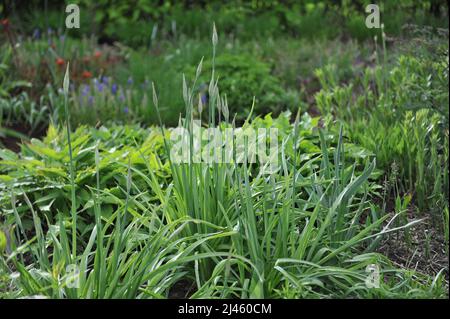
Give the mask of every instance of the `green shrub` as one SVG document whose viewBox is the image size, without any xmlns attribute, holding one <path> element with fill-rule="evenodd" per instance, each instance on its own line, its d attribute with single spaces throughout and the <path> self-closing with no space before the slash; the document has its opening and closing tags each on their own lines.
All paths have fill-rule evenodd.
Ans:
<svg viewBox="0 0 450 319">
<path fill-rule="evenodd" d="M 249 55 L 244 54 L 238 55 L 228 54 L 218 55 L 215 61 L 215 73 L 219 83 L 220 94 L 223 98 L 226 95 L 228 103 L 230 114 L 237 113 L 237 120 L 243 120 L 248 116 L 252 106 L 253 98 L 255 98 L 255 105 L 254 112 L 258 114 L 272 113 L 277 114 L 284 109 L 294 108 L 298 102 L 295 94 L 285 92 L 279 80 L 271 75 L 271 69 L 269 65 Z M 207 94 L 212 66 L 212 62 L 209 60 L 204 62 L 202 75 L 198 81 L 201 94 Z M 191 68 L 190 74 L 194 74 Z"/>
</svg>

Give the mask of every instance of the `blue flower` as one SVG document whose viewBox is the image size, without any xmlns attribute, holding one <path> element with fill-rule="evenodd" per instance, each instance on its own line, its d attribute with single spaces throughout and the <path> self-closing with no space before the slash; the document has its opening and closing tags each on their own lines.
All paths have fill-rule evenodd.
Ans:
<svg viewBox="0 0 450 319">
<path fill-rule="evenodd" d="M 39 39 L 41 35 L 41 33 L 39 29 L 37 28 L 35 28 L 33 32 L 32 38 L 35 39 Z"/>
<path fill-rule="evenodd" d="M 100 82 L 96 79 L 94 79 L 94 83 L 97 90 L 97 91 L 102 92 L 103 90 L 104 84 Z"/>
<path fill-rule="evenodd" d="M 88 105 L 91 106 L 93 105 L 93 102 L 94 98 L 91 94 L 88 98 Z"/>
<path fill-rule="evenodd" d="M 123 111 L 124 111 L 125 114 L 128 114 L 129 112 L 129 108 L 126 106 L 125 106 Z"/>
<path fill-rule="evenodd" d="M 82 96 L 87 96 L 87 94 L 88 94 L 90 90 L 90 86 L 85 84 L 83 87 L 81 94 L 82 92 Z"/>
<path fill-rule="evenodd" d="M 127 83 L 130 85 L 134 84 L 133 83 L 133 78 L 130 76 L 128 79 Z"/>
<path fill-rule="evenodd" d="M 117 84 L 113 83 L 111 87 L 111 91 L 114 96 L 117 92 L 118 90 L 118 88 Z"/>
<path fill-rule="evenodd" d="M 108 85 L 109 83 L 109 78 L 105 76 L 101 76 L 103 77 L 101 79 L 103 84 Z"/>
</svg>

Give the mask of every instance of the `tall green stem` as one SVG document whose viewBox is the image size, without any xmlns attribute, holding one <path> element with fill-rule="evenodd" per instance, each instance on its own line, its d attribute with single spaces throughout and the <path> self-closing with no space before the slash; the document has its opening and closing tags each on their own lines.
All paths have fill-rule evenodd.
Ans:
<svg viewBox="0 0 450 319">
<path fill-rule="evenodd" d="M 74 261 L 76 258 L 77 240 L 76 233 L 77 225 L 76 204 L 75 181 L 73 159 L 73 153 L 72 153 L 70 120 L 70 116 L 68 106 L 69 82 L 69 62 L 68 62 L 63 84 L 65 113 L 67 133 L 67 138 L 69 151 L 70 169 L 71 196 L 71 206 L 72 228 L 72 257 Z"/>
</svg>

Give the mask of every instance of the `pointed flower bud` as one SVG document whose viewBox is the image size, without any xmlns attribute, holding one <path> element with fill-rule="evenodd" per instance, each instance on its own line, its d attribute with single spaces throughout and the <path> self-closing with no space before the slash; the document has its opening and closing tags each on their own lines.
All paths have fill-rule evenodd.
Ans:
<svg viewBox="0 0 450 319">
<path fill-rule="evenodd" d="M 63 88 L 64 94 L 68 95 L 70 82 L 69 77 L 69 63 L 68 61 L 66 71 L 64 77 L 63 84 Z"/>
</svg>

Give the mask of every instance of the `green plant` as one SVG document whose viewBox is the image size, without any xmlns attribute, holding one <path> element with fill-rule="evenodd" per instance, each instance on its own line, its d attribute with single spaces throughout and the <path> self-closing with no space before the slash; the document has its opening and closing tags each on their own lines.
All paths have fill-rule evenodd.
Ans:
<svg viewBox="0 0 450 319">
<path fill-rule="evenodd" d="M 74 224 L 74 220 L 58 213 L 56 224 L 47 224 L 47 230 L 44 234 L 41 220 L 29 199 L 24 195 L 27 204 L 33 215 L 33 224 L 35 233 L 31 239 L 27 239 L 26 233 L 16 209 L 14 195 L 11 200 L 15 214 L 17 228 L 13 245 L 14 252 L 6 258 L 0 256 L 1 267 L 4 272 L 11 275 L 13 269 L 21 275 L 16 278 L 9 277 L 10 285 L 19 289 L 5 295 L 9 297 L 79 298 L 168 298 L 170 287 L 185 274 L 184 264 L 204 258 L 210 258 L 221 254 L 213 253 L 193 256 L 192 252 L 200 245 L 223 236 L 229 236 L 234 233 L 219 228 L 209 235 L 178 238 L 177 234 L 190 223 L 202 223 L 202 221 L 183 219 L 164 224 L 162 219 L 152 209 L 139 205 L 132 210 L 132 203 L 145 193 L 140 191 L 137 196 L 131 196 L 130 191 L 134 187 L 129 163 L 126 188 L 126 199 L 117 201 L 118 208 L 108 219 L 101 216 L 100 203 L 114 194 L 100 190 L 100 156 L 96 150 L 96 171 L 97 187 L 90 188 L 95 214 L 95 221 L 87 241 L 71 240 L 67 228 Z M 27 241 L 19 247 L 14 243 L 21 243 L 21 238 Z M 24 257 L 26 253 L 30 261 L 25 264 Z M 130 222 L 124 223 L 131 218 L 130 213 L 134 216 Z M 38 249 L 29 249 L 32 244 Z M 70 247 L 71 241 L 75 252 Z"/>
<path fill-rule="evenodd" d="M 366 69 L 361 80 L 355 80 L 345 85 L 338 84 L 333 67 L 329 66 L 316 71 L 323 88 L 316 96 L 316 103 L 322 114 L 332 114 L 343 121 L 351 139 L 376 154 L 380 166 L 389 174 L 392 162 L 397 163 L 399 189 L 394 196 L 408 192 L 412 194 L 416 205 L 422 211 L 429 211 L 436 220 L 441 221 L 440 215 L 448 203 L 448 172 L 446 168 L 448 164 L 448 113 L 447 109 L 448 99 L 448 76 L 444 69 L 448 62 L 448 53 L 436 61 L 430 60 L 430 56 L 414 57 L 399 56 L 395 65 L 391 66 L 387 64 L 370 69 Z"/>
<path fill-rule="evenodd" d="M 32 86 L 29 82 L 21 80 L 11 80 L 9 74 L 13 58 L 13 49 L 7 44 L 1 45 L 0 64 L 0 98 L 5 98 L 9 97 L 13 90 L 20 88 L 24 88 Z"/>
<path fill-rule="evenodd" d="M 203 65 L 203 69 L 206 75 L 211 72 L 213 63 L 217 78 L 221 83 L 220 88 L 222 96 L 226 96 L 231 114 L 237 113 L 237 119 L 241 121 L 247 117 L 251 108 L 254 99 L 255 107 L 254 111 L 258 113 L 267 113 L 272 112 L 276 114 L 281 110 L 296 107 L 296 97 L 288 94 L 284 92 L 278 79 L 272 76 L 269 65 L 245 54 L 239 55 L 223 54 L 218 56 L 214 62 L 206 60 Z M 209 81 L 205 76 L 201 76 L 198 81 L 198 90 L 204 105 L 210 97 L 207 91 Z M 192 70 L 189 74 L 193 74 Z"/>
<path fill-rule="evenodd" d="M 30 99 L 28 95 L 24 92 L 19 95 L 8 99 L 0 98 L 0 128 L 9 128 L 18 130 L 28 136 L 38 135 L 42 133 L 42 128 L 45 128 L 48 124 L 49 117 L 52 115 L 49 107 L 48 102 L 44 96 L 41 97 L 38 103 Z"/>
<path fill-rule="evenodd" d="M 103 217 L 109 217 L 117 207 L 116 200 L 124 200 L 124 195 L 118 186 L 125 182 L 126 171 L 123 166 L 129 156 L 132 166 L 141 169 L 144 175 L 133 175 L 134 182 L 142 188 L 147 169 L 152 170 L 162 184 L 168 178 L 168 166 L 164 163 L 165 156 L 162 152 L 162 137 L 155 131 L 147 131 L 136 126 L 112 127 L 99 129 L 82 127 L 71 133 L 72 151 L 75 172 L 75 184 L 79 235 L 84 236 L 91 230 L 94 213 L 94 209 L 90 196 L 90 185 L 97 183 L 92 173 L 95 169 L 95 157 L 92 150 L 97 148 L 101 158 L 99 169 L 102 175 L 100 182 L 101 190 L 107 190 L 112 194 L 107 201 L 102 202 L 100 206 Z M 0 177 L 0 205 L 6 210 L 12 209 L 9 200 L 12 192 L 17 199 L 19 216 L 24 220 L 23 224 L 27 232 L 33 228 L 29 221 L 31 217 L 22 196 L 27 195 L 33 205 L 34 210 L 51 223 L 56 223 L 57 212 L 69 212 L 71 204 L 70 171 L 68 164 L 69 160 L 69 148 L 66 136 L 62 130 L 57 130 L 54 126 L 50 126 L 46 137 L 41 141 L 34 139 L 27 145 L 22 145 L 22 154 L 18 155 L 8 150 L 0 150 Z M 153 198 L 149 195 L 140 198 L 151 204 Z M 142 155 L 149 160 L 148 167 L 143 160 Z"/>
<path fill-rule="evenodd" d="M 445 206 L 443 216 L 444 231 L 445 243 L 446 243 L 445 247 L 447 255 L 449 254 L 448 246 L 449 242 L 449 208 Z"/>
<path fill-rule="evenodd" d="M 364 252 L 370 252 L 377 244 L 372 240 L 392 231 L 387 226 L 376 232 L 389 215 L 377 216 L 376 208 L 366 200 L 374 186 L 367 182 L 375 167 L 375 162 L 368 163 L 363 171 L 356 175 L 357 164 L 346 166 L 341 129 L 333 155 L 334 161 L 330 160 L 324 131 L 319 131 L 321 149 L 316 156 L 304 157 L 295 143 L 300 139 L 301 125 L 299 116 L 287 136 L 295 142 L 293 152 L 280 154 L 281 165 L 277 172 L 265 177 L 261 174 L 251 174 L 259 165 L 231 163 L 193 163 L 192 158 L 194 153 L 193 142 L 190 142 L 190 159 L 188 163 L 177 164 L 169 160 L 173 178 L 173 197 L 161 196 L 164 218 L 169 221 L 187 217 L 204 220 L 205 224 L 193 225 L 185 230 L 184 236 L 208 233 L 214 224 L 236 230 L 230 241 L 226 238 L 209 243 L 201 248 L 205 253 L 222 249 L 230 252 L 230 257 L 222 261 L 206 260 L 199 261 L 191 275 L 199 290 L 193 296 L 225 297 L 229 294 L 242 298 L 249 297 L 254 298 L 273 297 L 282 286 L 294 290 L 301 296 L 321 296 L 321 288 L 337 285 L 342 288 L 343 295 L 337 294 L 332 296 L 369 295 L 361 281 L 363 267 L 379 259 L 375 253 L 349 256 L 351 249 L 357 247 Z M 193 103 L 199 70 L 191 88 L 185 81 L 183 90 L 187 117 L 182 126 L 193 135 Z M 220 110 L 227 119 L 226 102 L 222 104 L 212 63 L 209 111 Z M 232 259 L 237 254 L 243 260 L 248 260 L 252 271 L 240 262 Z M 153 102 L 159 115 L 158 100 L 153 86 Z M 165 140 L 166 154 L 171 152 L 171 142 Z M 359 218 L 367 213 L 366 224 L 359 224 Z M 215 115 L 209 117 L 209 126 L 215 126 Z M 343 267 L 344 259 L 351 263 L 350 270 Z M 394 230 L 402 229 L 417 222 L 413 221 Z M 388 290 L 381 289 L 380 293 L 388 295 Z M 303 176 L 309 172 L 318 174 Z M 358 292 L 353 288 L 358 284 Z M 367 243 L 365 251 L 362 244 Z M 201 70 L 201 62 L 197 69 Z"/>
</svg>

